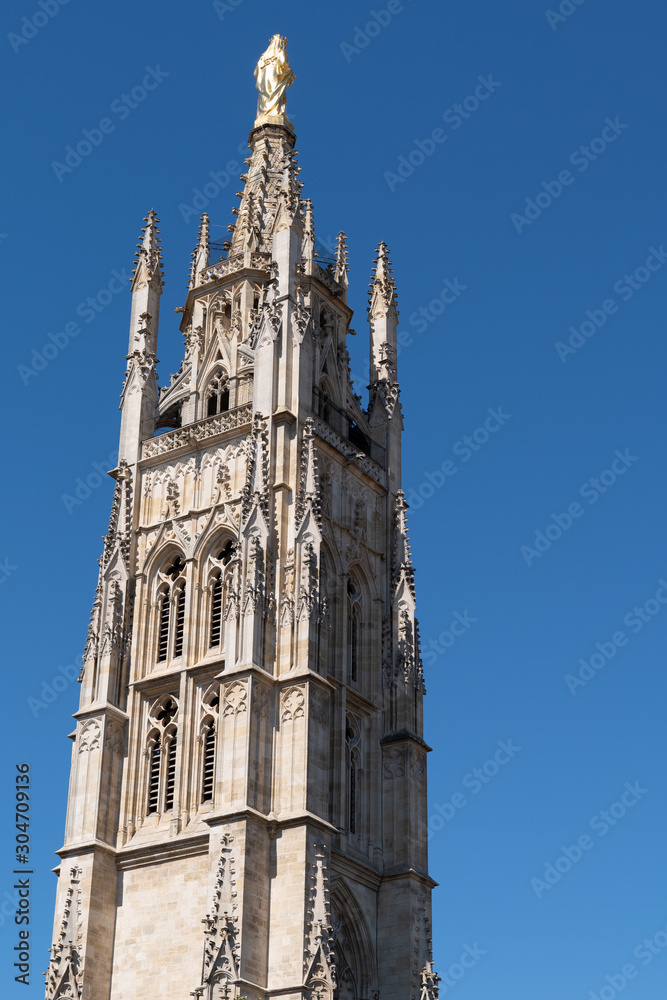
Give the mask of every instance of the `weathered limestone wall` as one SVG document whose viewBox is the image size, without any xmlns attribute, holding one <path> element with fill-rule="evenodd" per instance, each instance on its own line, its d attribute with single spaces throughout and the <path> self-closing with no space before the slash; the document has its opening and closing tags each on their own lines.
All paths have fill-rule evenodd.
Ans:
<svg viewBox="0 0 667 1000">
<path fill-rule="evenodd" d="M 125 1000 L 136 997 L 158 997 L 162 1000 L 184 1000 L 200 979 L 203 948 L 203 930 L 201 921 L 207 910 L 208 855 L 204 853 L 196 856 L 163 861 L 121 871 L 118 878 L 118 897 L 111 1000 Z"/>
</svg>

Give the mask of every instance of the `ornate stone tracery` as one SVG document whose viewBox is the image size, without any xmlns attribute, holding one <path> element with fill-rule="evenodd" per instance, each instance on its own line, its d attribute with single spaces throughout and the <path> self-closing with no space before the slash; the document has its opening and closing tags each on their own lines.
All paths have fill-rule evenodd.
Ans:
<svg viewBox="0 0 667 1000">
<path fill-rule="evenodd" d="M 53 944 L 50 950 L 51 957 L 46 974 L 46 1000 L 70 1000 L 81 1000 L 84 970 L 81 953 L 82 929 L 82 898 L 81 883 L 83 871 L 78 865 L 69 869 L 69 885 L 66 893 L 63 914 L 57 939 Z"/>
</svg>

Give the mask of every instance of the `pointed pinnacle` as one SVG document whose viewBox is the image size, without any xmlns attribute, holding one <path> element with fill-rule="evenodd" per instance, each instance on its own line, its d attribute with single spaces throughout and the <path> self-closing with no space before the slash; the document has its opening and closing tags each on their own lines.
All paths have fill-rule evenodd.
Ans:
<svg viewBox="0 0 667 1000">
<path fill-rule="evenodd" d="M 336 244 L 336 249 L 335 280 L 346 285 L 348 284 L 348 266 L 349 260 L 346 235 L 344 231 L 340 231 L 337 237 Z"/>
<path fill-rule="evenodd" d="M 314 239 L 314 221 L 312 199 L 304 199 L 304 236 Z"/>
<path fill-rule="evenodd" d="M 205 211 L 201 217 L 197 244 L 191 255 L 191 262 L 189 280 L 189 289 L 194 288 L 197 273 L 208 266 L 209 260 L 210 243 L 209 226 L 209 216 Z"/>
<path fill-rule="evenodd" d="M 305 199 L 303 203 L 303 207 L 304 227 L 302 245 L 302 256 L 305 266 L 307 274 L 312 273 L 315 254 L 314 246 L 315 242 L 313 208 L 311 199 Z"/>
<path fill-rule="evenodd" d="M 156 272 L 163 277 L 163 265 L 161 240 L 158 227 L 159 220 L 152 208 L 144 219 L 145 224 L 142 230 L 142 236 L 137 246 L 133 271 L 133 279 L 136 275 L 142 264 L 146 267 L 149 277 L 153 277 Z"/>
<path fill-rule="evenodd" d="M 381 304 L 386 309 L 393 303 L 395 307 L 397 303 L 396 287 L 393 276 L 393 271 L 389 257 L 387 245 L 382 240 L 377 249 L 372 270 L 372 277 L 369 287 L 369 309 Z"/>
</svg>

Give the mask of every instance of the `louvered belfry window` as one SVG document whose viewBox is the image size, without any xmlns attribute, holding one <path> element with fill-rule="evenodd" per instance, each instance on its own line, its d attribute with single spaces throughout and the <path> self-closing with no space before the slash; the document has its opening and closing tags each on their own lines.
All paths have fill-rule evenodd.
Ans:
<svg viewBox="0 0 667 1000">
<path fill-rule="evenodd" d="M 349 831 L 352 835 L 356 833 L 356 811 L 357 789 L 357 762 L 356 755 L 353 753 L 350 760 L 349 783 Z"/>
<path fill-rule="evenodd" d="M 213 583 L 211 599 L 211 618 L 210 647 L 216 647 L 221 645 L 222 599 L 222 577 L 219 573 Z"/>
<path fill-rule="evenodd" d="M 182 655 L 183 649 L 184 624 L 185 620 L 185 584 L 183 584 L 178 594 L 176 605 L 176 617 L 175 628 L 174 649 L 173 656 L 177 657 Z"/>
<path fill-rule="evenodd" d="M 148 814 L 154 813 L 158 810 L 159 797 L 161 745 L 160 737 L 158 737 L 153 744 L 150 750 L 149 781 L 148 802 Z"/>
<path fill-rule="evenodd" d="M 358 664 L 359 621 L 358 618 L 358 608 L 354 607 L 352 613 L 350 623 L 350 678 L 352 682 L 357 682 Z"/>
<path fill-rule="evenodd" d="M 213 797 L 215 764 L 215 723 L 212 722 L 205 734 L 204 742 L 203 765 L 202 790 L 202 802 L 212 801 Z"/>
<path fill-rule="evenodd" d="M 165 787 L 165 811 L 173 808 L 176 766 L 177 735 L 175 731 L 169 740 L 167 755 L 167 763 Z"/>
<path fill-rule="evenodd" d="M 159 597 L 159 608 L 157 662 L 167 661 L 171 656 L 176 657 L 181 656 L 183 651 L 185 614 L 185 582 L 183 578 L 185 571 L 185 564 L 180 555 L 175 558 L 164 575 L 171 580 L 163 584 L 164 588 Z"/>
<path fill-rule="evenodd" d="M 158 654 L 158 663 L 167 659 L 168 651 L 170 608 L 170 595 L 169 591 L 165 591 L 162 595 L 160 600 L 159 621 Z"/>
</svg>

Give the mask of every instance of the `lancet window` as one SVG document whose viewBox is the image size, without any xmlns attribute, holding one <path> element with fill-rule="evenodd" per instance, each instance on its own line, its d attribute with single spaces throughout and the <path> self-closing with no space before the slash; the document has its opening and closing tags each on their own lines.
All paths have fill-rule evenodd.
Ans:
<svg viewBox="0 0 667 1000">
<path fill-rule="evenodd" d="M 215 769 L 219 698 L 214 688 L 204 697 L 204 704 L 205 714 L 200 731 L 201 759 L 201 803 L 213 801 L 215 789 Z"/>
<path fill-rule="evenodd" d="M 211 416 L 225 412 L 229 409 L 230 398 L 229 381 L 227 374 L 223 371 L 219 369 L 209 381 L 206 393 L 206 416 Z"/>
<path fill-rule="evenodd" d="M 179 708 L 173 697 L 167 696 L 155 705 L 150 714 L 151 727 L 147 744 L 148 770 L 146 814 L 165 812 L 173 808 L 176 776 L 177 741 L 177 726 L 175 720 Z"/>
<path fill-rule="evenodd" d="M 347 672 L 348 682 L 357 683 L 359 675 L 361 616 L 361 595 L 359 589 L 350 581 L 347 588 L 348 598 L 347 606 L 348 612 L 348 629 Z"/>
<path fill-rule="evenodd" d="M 346 720 L 347 789 L 347 827 L 350 835 L 357 835 L 359 831 L 360 774 L 361 770 L 361 733 L 358 721 L 353 715 L 347 715 Z"/>
<path fill-rule="evenodd" d="M 224 567 L 231 561 L 234 549 L 232 541 L 228 541 L 219 552 L 216 561 L 222 565 L 216 567 L 212 575 L 210 587 L 210 604 L 211 608 L 210 617 L 209 648 L 215 648 L 222 645 L 222 619 L 223 613 Z"/>
<path fill-rule="evenodd" d="M 180 555 L 174 559 L 165 573 L 160 573 L 160 582 L 158 594 L 158 616 L 157 661 L 162 662 L 181 656 L 183 652 L 184 636 L 186 596 L 185 564 Z"/>
</svg>

